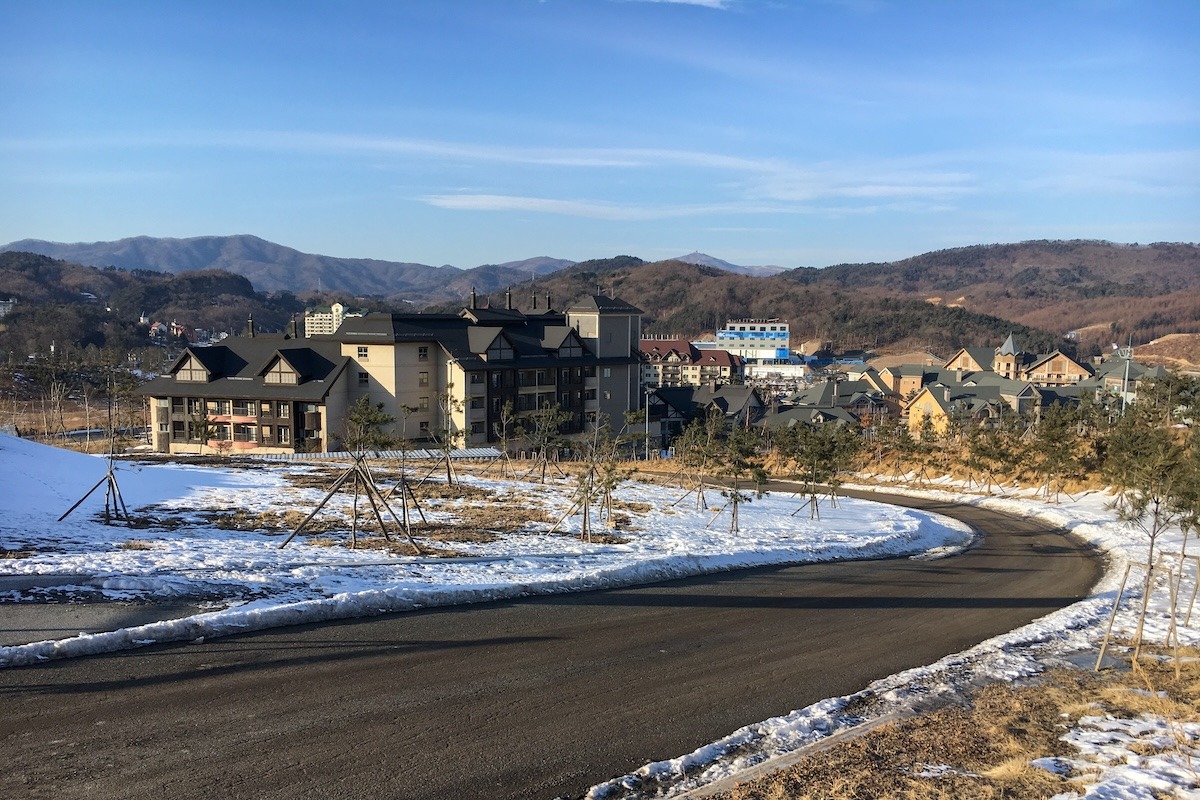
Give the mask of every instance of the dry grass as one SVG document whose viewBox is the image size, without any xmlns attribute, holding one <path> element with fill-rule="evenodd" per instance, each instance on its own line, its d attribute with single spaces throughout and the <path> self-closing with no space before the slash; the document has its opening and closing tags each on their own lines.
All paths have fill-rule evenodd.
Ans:
<svg viewBox="0 0 1200 800">
<path fill-rule="evenodd" d="M 213 513 L 204 515 L 214 527 L 225 530 L 258 531 L 274 533 L 295 530 L 308 516 L 311 510 L 301 510 L 249 512 L 244 510 L 236 510 L 228 513 Z M 304 532 L 310 535 L 345 530 L 349 528 L 349 522 L 339 516 L 319 514 L 305 525 Z M 377 531 L 379 526 L 365 516 L 360 516 L 359 525 L 360 530 L 373 526 Z"/>
<path fill-rule="evenodd" d="M 35 555 L 33 551 L 14 549 L 8 549 L 0 546 L 0 559 L 18 559 L 29 558 Z"/>
<path fill-rule="evenodd" d="M 1175 678 L 1174 665 L 1163 660 L 1144 664 L 1142 669 L 1095 674 L 1074 670 L 1048 672 L 1035 686 L 989 685 L 972 696 L 970 707 L 949 706 L 917 717 L 885 725 L 864 735 L 805 758 L 788 768 L 714 796 L 726 800 L 858 800 L 862 798 L 957 798 L 965 800 L 1009 798 L 1047 798 L 1076 789 L 1070 779 L 1030 766 L 1032 759 L 1053 756 L 1074 756 L 1074 750 L 1060 738 L 1081 716 L 1103 714 L 1132 719 L 1146 712 L 1180 722 L 1200 719 L 1200 662 L 1184 662 L 1181 678 Z"/>
<path fill-rule="evenodd" d="M 552 524 L 556 521 L 542 508 L 518 504 L 502 503 L 490 503 L 484 506 L 467 506 L 456 510 L 455 515 L 464 526 L 503 533 L 512 533 L 536 524 Z"/>
<path fill-rule="evenodd" d="M 136 551 L 148 551 L 156 549 L 156 544 L 143 540 L 128 540 L 117 544 L 117 549 Z"/>
</svg>

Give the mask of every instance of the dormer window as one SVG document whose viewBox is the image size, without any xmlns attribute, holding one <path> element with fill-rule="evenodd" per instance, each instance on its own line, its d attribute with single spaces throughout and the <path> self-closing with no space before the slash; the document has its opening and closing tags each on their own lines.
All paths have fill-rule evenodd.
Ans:
<svg viewBox="0 0 1200 800">
<path fill-rule="evenodd" d="M 501 336 L 496 338 L 488 348 L 486 352 L 486 358 L 489 360 L 505 360 L 514 358 L 515 353 L 510 343 L 503 337 Z"/>
<path fill-rule="evenodd" d="M 182 382 L 193 382 L 202 383 L 208 381 L 208 373 L 200 363 L 194 357 L 189 357 L 175 374 L 175 380 Z"/>
<path fill-rule="evenodd" d="M 264 376 L 265 383 L 270 384 L 282 384 L 295 385 L 299 383 L 297 372 L 293 371 L 281 358 L 273 364 L 271 368 Z"/>
</svg>

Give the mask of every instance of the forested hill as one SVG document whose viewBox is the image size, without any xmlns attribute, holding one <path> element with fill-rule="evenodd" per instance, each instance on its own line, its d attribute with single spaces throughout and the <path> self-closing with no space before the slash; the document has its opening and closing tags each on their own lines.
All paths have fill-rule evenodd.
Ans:
<svg viewBox="0 0 1200 800">
<path fill-rule="evenodd" d="M 895 262 L 875 264 L 844 264 L 821 269 L 795 269 L 773 276 L 756 278 L 674 261 L 649 264 L 628 258 L 583 262 L 537 282 L 561 299 L 587 292 L 614 292 L 645 310 L 654 330 L 665 334 L 710 329 L 731 317 L 777 317 L 789 319 L 795 335 L 828 338 L 844 344 L 925 346 L 938 350 L 985 344 L 1025 326 L 1044 332 L 1030 335 L 1057 344 L 1068 331 L 1078 331 L 1083 349 L 1090 350 L 1132 336 L 1137 344 L 1171 333 L 1200 332 L 1200 247 L 1190 244 L 1123 245 L 1091 241 L 1043 241 L 1004 245 L 985 245 L 934 252 Z M 523 285 L 513 290 L 521 298 L 529 293 Z"/>
<path fill-rule="evenodd" d="M 241 332 L 251 314 L 260 330 L 282 330 L 294 314 L 302 312 L 304 305 L 289 293 L 259 294 L 245 277 L 215 270 L 191 272 L 177 276 L 149 271 L 129 271 L 88 267 L 30 253 L 0 252 L 0 299 L 17 299 L 13 312 L 0 321 L 0 351 L 19 353 L 46 352 L 53 340 L 61 347 L 67 345 L 127 348 L 146 345 L 146 332 L 135 325 L 143 313 L 153 321 L 178 321 L 189 329 Z"/>
<path fill-rule="evenodd" d="M 589 261 L 537 281 L 536 289 L 524 284 L 511 290 L 519 308 L 527 309 L 533 298 L 549 294 L 557 309 L 586 294 L 613 294 L 642 308 L 649 333 L 690 337 L 703 330 L 711 331 L 733 317 L 780 318 L 789 320 L 794 342 L 812 337 L 832 340 L 841 348 L 872 348 L 894 350 L 919 347 L 947 354 L 960 346 L 999 343 L 1010 332 L 1017 332 L 1025 346 L 1050 350 L 1063 344 L 1055 332 L 1040 330 L 999 317 L 910 298 L 848 290 L 831 283 L 801 284 L 782 275 L 763 278 L 732 274 L 717 269 L 675 261 L 646 263 L 631 257 Z M 493 306 L 504 299 L 492 297 Z"/>
</svg>

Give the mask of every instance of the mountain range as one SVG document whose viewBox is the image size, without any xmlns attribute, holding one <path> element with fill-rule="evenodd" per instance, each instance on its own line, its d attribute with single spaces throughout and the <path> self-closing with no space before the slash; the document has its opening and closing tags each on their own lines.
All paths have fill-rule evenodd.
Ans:
<svg viewBox="0 0 1200 800">
<path fill-rule="evenodd" d="M 178 273 L 215 268 L 244 276 L 260 291 L 325 292 L 361 297 L 372 296 L 421 306 L 466 298 L 473 288 L 483 293 L 500 291 L 509 286 L 571 266 L 576 262 L 544 256 L 465 269 L 447 265 L 437 267 L 424 264 L 309 254 L 250 235 L 192 237 L 183 239 L 141 236 L 106 242 L 82 243 L 59 243 L 33 239 L 20 240 L 0 247 L 0 251 L 29 252 L 83 265 Z M 698 252 L 680 257 L 682 261 L 710 266 L 736 273 L 760 275 L 779 273 L 783 267 L 741 267 Z"/>
<path fill-rule="evenodd" d="M 115 242 L 72 245 L 26 240 L 0 247 L 0 251 L 32 252 L 69 262 L 183 276 L 220 269 L 248 280 L 258 292 L 299 295 L 311 303 L 338 299 L 371 307 L 459 310 L 474 289 L 481 303 L 502 302 L 508 289 L 519 308 L 536 308 L 533 298 L 551 295 L 557 307 L 584 294 L 614 293 L 644 309 L 649 332 L 690 336 L 721 326 L 727 318 L 788 318 L 795 336 L 826 338 L 848 346 L 919 346 L 936 350 L 984 344 L 1015 330 L 1046 349 L 1063 344 L 1066 333 L 1084 348 L 1103 348 L 1132 336 L 1136 344 L 1172 333 L 1200 333 L 1200 246 L 1186 243 L 1124 244 L 1090 240 L 1060 240 L 981 245 L 936 251 L 893 262 L 837 265 L 821 268 L 740 267 L 698 252 L 651 263 L 631 255 L 577 262 L 543 257 L 464 269 L 368 259 L 348 259 L 308 254 L 251 236 L 180 239 L 133 238 Z M 0 295 L 31 297 L 32 271 L 0 273 Z M 104 292 L 97 278 L 74 278 Z M 187 317 L 186 309 L 171 307 L 169 313 Z"/>
</svg>

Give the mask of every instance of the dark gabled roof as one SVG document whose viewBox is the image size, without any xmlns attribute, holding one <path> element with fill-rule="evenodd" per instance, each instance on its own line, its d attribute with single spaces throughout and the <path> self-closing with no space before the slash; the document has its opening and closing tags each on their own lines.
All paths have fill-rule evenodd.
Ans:
<svg viewBox="0 0 1200 800">
<path fill-rule="evenodd" d="M 246 365 L 246 360 L 240 354 L 223 343 L 206 347 L 186 347 L 183 352 L 167 370 L 168 374 L 174 374 L 189 357 L 200 363 L 209 374 L 210 379 L 220 378 L 224 376 L 239 373 Z"/>
<path fill-rule="evenodd" d="M 680 357 L 695 360 L 701 352 L 685 339 L 651 339 L 640 339 L 639 344 L 640 352 L 647 357 L 657 356 L 664 359 L 672 352 L 677 353 Z"/>
<path fill-rule="evenodd" d="M 460 316 L 469 319 L 478 324 L 489 325 L 516 323 L 524 323 L 527 319 L 526 314 L 516 309 L 499 309 L 487 307 L 486 308 L 464 309 L 460 312 Z"/>
<path fill-rule="evenodd" d="M 542 348 L 549 351 L 557 351 L 569 339 L 573 337 L 580 346 L 584 345 L 573 328 L 563 325 L 554 325 L 552 326 L 544 326 L 542 334 Z"/>
<path fill-rule="evenodd" d="M 485 327 L 480 326 L 478 327 L 472 327 L 467 330 L 467 334 L 470 351 L 474 354 L 484 354 L 487 350 L 492 345 L 502 332 L 503 328 L 491 326 Z"/>
<path fill-rule="evenodd" d="M 214 346 L 188 348 L 167 374 L 149 382 L 140 389 L 141 394 L 153 397 L 187 396 L 238 399 L 288 399 L 314 402 L 323 400 L 350 360 L 340 354 L 340 344 L 329 337 L 294 339 L 278 334 L 260 334 L 253 337 L 229 337 Z M 174 375 L 189 352 L 209 369 L 210 381 L 203 383 L 175 381 Z M 261 379 L 262 373 L 278 358 L 284 358 L 299 375 L 299 384 L 267 384 Z"/>
<path fill-rule="evenodd" d="M 859 420 L 853 413 L 841 408 L 826 408 L 802 407 L 770 414 L 763 418 L 759 424 L 772 429 L 793 427 L 799 424 L 816 425 L 833 423 L 839 425 L 857 425 Z"/>
<path fill-rule="evenodd" d="M 358 345 L 428 342 L 439 346 L 466 371 L 494 368 L 498 363 L 515 368 L 542 368 L 568 363 L 558 357 L 558 347 L 573 334 L 564 313 L 556 312 L 528 315 L 516 310 L 500 309 L 466 309 L 460 314 L 396 314 L 378 313 L 346 321 L 335 334 L 311 338 Z M 489 362 L 482 357 L 488 347 L 501 333 L 512 346 L 516 361 Z M 598 359 L 586 352 L 586 344 L 581 340 L 590 363 L 626 364 L 634 361 L 633 355 Z"/>
<path fill-rule="evenodd" d="M 661 388 L 656 390 L 657 397 L 689 421 L 702 416 L 707 408 L 714 407 L 718 408 L 726 415 L 737 415 L 756 406 L 761 407 L 762 401 L 755 388 L 741 385 L 695 386 Z"/>
<path fill-rule="evenodd" d="M 693 363 L 703 366 L 712 366 L 732 368 L 738 367 L 744 362 L 744 358 L 724 350 L 703 350 L 698 352 L 699 356 L 693 360 Z"/>
<path fill-rule="evenodd" d="M 1135 381 L 1145 379 L 1155 379 L 1164 377 L 1168 374 L 1166 370 L 1160 366 L 1151 366 L 1129 359 L 1129 381 Z M 1126 360 L 1118 357 L 1111 357 L 1104 360 L 1094 371 L 1094 377 L 1098 381 L 1111 377 L 1120 377 L 1124 380 Z"/>
<path fill-rule="evenodd" d="M 1017 355 L 1022 352 L 1015 342 L 1014 334 L 1010 333 L 1008 337 L 1002 345 L 994 351 L 996 355 L 1008 356 L 1011 355 Z"/>
<path fill-rule="evenodd" d="M 645 312 L 618 298 L 612 298 L 601 295 L 590 295 L 576 302 L 569 310 L 574 311 L 585 311 L 605 313 L 634 314 L 641 314 Z"/>
<path fill-rule="evenodd" d="M 990 369 L 996 353 L 994 349 L 985 347 L 965 347 L 959 351 L 965 353 L 982 369 Z"/>
<path fill-rule="evenodd" d="M 287 362 L 299 375 L 301 382 L 314 379 L 321 379 L 334 369 L 336 359 L 340 357 L 340 353 L 336 358 L 332 358 L 316 349 L 304 346 L 278 348 L 256 374 L 260 375 L 264 374 L 275 359 L 275 355 Z"/>
</svg>

